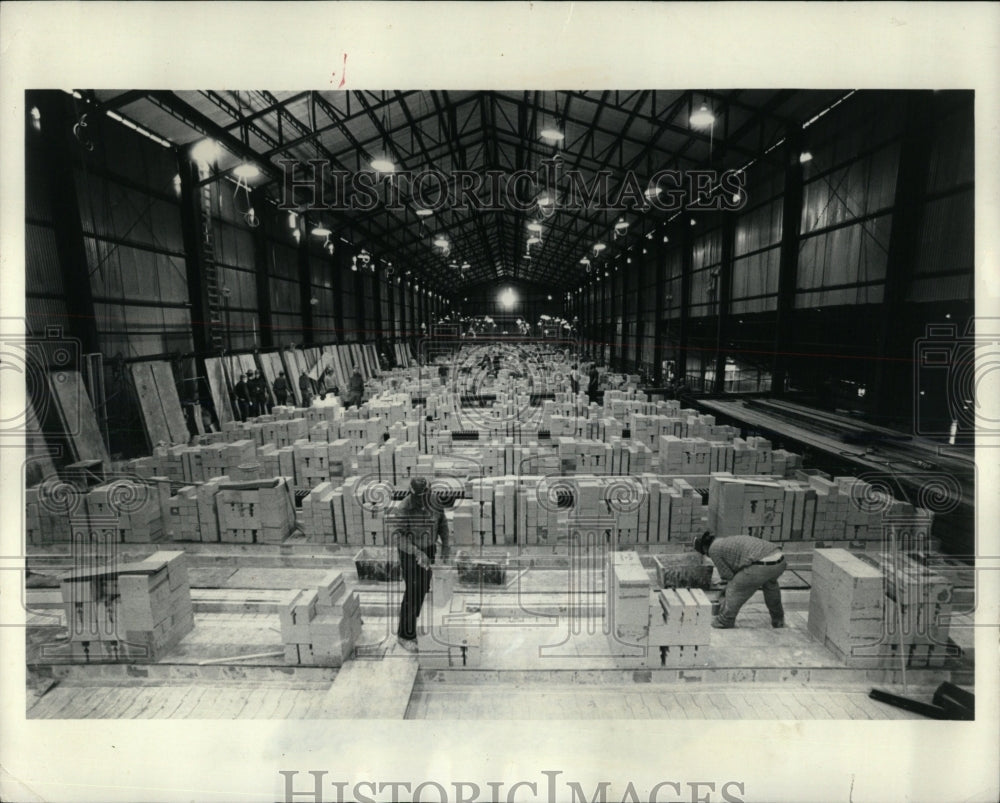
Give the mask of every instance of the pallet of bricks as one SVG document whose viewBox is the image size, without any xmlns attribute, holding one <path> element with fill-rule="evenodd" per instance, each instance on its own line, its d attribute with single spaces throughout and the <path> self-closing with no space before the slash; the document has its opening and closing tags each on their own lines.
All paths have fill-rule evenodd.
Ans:
<svg viewBox="0 0 1000 803">
<path fill-rule="evenodd" d="M 708 528 L 717 536 L 748 534 L 772 541 L 817 540 L 873 541 L 883 539 L 883 525 L 903 518 L 913 523 L 915 533 L 929 533 L 933 523 L 933 514 L 879 492 L 858 478 L 809 476 L 804 480 L 762 480 L 734 477 L 726 471 L 712 474 L 709 487 Z"/>
<path fill-rule="evenodd" d="M 893 670 L 901 667 L 901 654 L 908 667 L 942 667 L 947 658 L 958 653 L 948 638 L 952 586 L 947 579 L 898 552 L 888 552 L 876 558 L 867 555 L 863 558 L 842 549 L 815 549 L 813 560 L 808 622 L 809 632 L 849 667 Z"/>
<path fill-rule="evenodd" d="M 225 483 L 219 485 L 215 498 L 216 509 L 218 517 L 219 541 L 231 543 L 280 543 L 295 529 L 295 506 L 287 478 L 277 477 L 271 480 L 242 483 Z"/>
<path fill-rule="evenodd" d="M 195 627 L 186 560 L 184 552 L 155 552 L 143 561 L 70 574 L 62 579 L 60 586 L 69 639 L 69 656 L 75 660 L 92 661 L 158 661 Z"/>
<path fill-rule="evenodd" d="M 608 561 L 606 628 L 611 654 L 618 666 L 653 668 L 679 668 L 703 665 L 710 637 L 711 603 L 701 589 L 673 589 L 653 590 L 647 573 L 635 552 L 611 552 Z"/>
<path fill-rule="evenodd" d="M 279 606 L 280 626 L 286 664 L 339 667 L 352 656 L 355 645 L 361 634 L 362 626 L 360 603 L 356 593 L 346 587 L 341 571 L 330 571 L 316 589 L 290 591 Z"/>
</svg>

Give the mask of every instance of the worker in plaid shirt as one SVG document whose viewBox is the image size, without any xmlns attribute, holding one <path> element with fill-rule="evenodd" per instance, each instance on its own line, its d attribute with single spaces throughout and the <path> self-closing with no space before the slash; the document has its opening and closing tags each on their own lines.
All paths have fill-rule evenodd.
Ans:
<svg viewBox="0 0 1000 803">
<path fill-rule="evenodd" d="M 788 566 L 779 546 L 752 536 L 745 535 L 717 538 L 707 531 L 694 540 L 694 549 L 701 554 L 710 557 L 726 584 L 717 615 L 713 618 L 712 626 L 718 628 L 734 628 L 738 612 L 754 593 L 759 589 L 763 592 L 765 603 L 770 614 L 773 628 L 785 627 L 784 616 L 778 579 Z"/>
</svg>

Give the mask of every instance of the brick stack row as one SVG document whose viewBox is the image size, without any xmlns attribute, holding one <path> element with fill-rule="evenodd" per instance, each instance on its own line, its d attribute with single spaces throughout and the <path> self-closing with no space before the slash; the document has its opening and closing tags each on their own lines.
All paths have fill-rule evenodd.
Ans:
<svg viewBox="0 0 1000 803">
<path fill-rule="evenodd" d="M 280 625 L 286 663 L 294 665 L 339 666 L 350 659 L 362 629 L 360 603 L 356 593 L 346 587 L 341 571 L 334 571 L 327 574 L 316 589 L 289 592 L 279 608 Z"/>
</svg>

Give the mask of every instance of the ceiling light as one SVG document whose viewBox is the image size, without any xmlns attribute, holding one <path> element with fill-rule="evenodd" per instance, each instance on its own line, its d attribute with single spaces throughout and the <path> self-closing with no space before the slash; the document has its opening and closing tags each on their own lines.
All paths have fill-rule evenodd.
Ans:
<svg viewBox="0 0 1000 803">
<path fill-rule="evenodd" d="M 799 157 L 799 161 L 801 164 L 805 164 L 813 159 L 813 156 L 810 151 L 806 150 L 801 153 Z"/>
<path fill-rule="evenodd" d="M 498 300 L 502 307 L 509 310 L 513 308 L 517 301 L 516 295 L 512 289 L 507 287 L 500 295 Z"/>
<path fill-rule="evenodd" d="M 527 229 L 532 232 L 540 233 L 543 229 L 542 224 L 536 221 L 532 221 L 527 224 Z"/>
<path fill-rule="evenodd" d="M 190 153 L 192 158 L 200 164 L 206 165 L 214 163 L 219 157 L 221 150 L 217 142 L 211 139 L 204 139 L 193 146 Z"/>
<path fill-rule="evenodd" d="M 632 264 L 632 260 L 631 257 L 627 257 L 626 261 L 628 265 L 629 264 Z"/>
<path fill-rule="evenodd" d="M 415 212 L 418 217 L 426 217 L 432 215 L 433 213 L 431 209 L 422 207 L 417 207 Z"/>
<path fill-rule="evenodd" d="M 644 194 L 647 199 L 651 201 L 657 199 L 661 193 L 661 190 L 659 186 L 653 185 L 646 189 Z"/>
<path fill-rule="evenodd" d="M 696 220 L 692 218 L 689 222 L 691 226 L 695 226 L 696 224 Z"/>
<path fill-rule="evenodd" d="M 297 243 L 300 242 L 301 238 L 301 232 L 299 229 L 295 229 L 292 234 L 293 237 Z"/>
<path fill-rule="evenodd" d="M 590 259 L 586 256 L 585 256 L 580 260 L 580 264 L 587 265 L 591 264 L 590 263 Z"/>
<path fill-rule="evenodd" d="M 466 261 L 462 263 L 461 268 L 462 270 L 466 270 L 470 268 L 472 266 Z"/>
<path fill-rule="evenodd" d="M 540 135 L 543 139 L 554 142 L 560 142 L 564 139 L 565 135 L 560 129 L 553 125 L 548 125 L 540 131 Z"/>
<path fill-rule="evenodd" d="M 289 228 L 293 229 L 297 229 L 298 219 L 298 215 L 293 211 L 289 211 L 288 222 Z"/>
<path fill-rule="evenodd" d="M 433 243 L 436 247 L 443 248 L 447 248 L 449 245 L 447 238 L 442 235 L 439 235 L 434 238 Z"/>
<path fill-rule="evenodd" d="M 370 164 L 375 171 L 382 173 L 394 173 L 396 169 L 394 164 L 387 156 L 379 156 L 372 160 Z"/>
<path fill-rule="evenodd" d="M 552 296 L 550 293 L 547 297 L 547 300 L 552 301 Z"/>
<path fill-rule="evenodd" d="M 708 127 L 714 124 L 716 118 L 714 114 L 710 111 L 704 102 L 698 110 L 690 115 L 689 121 L 692 126 L 698 128 Z"/>
<path fill-rule="evenodd" d="M 312 228 L 311 233 L 312 234 L 317 236 L 328 237 L 332 234 L 331 230 L 320 224 L 319 224 Z"/>
<path fill-rule="evenodd" d="M 540 196 L 539 196 L 536 202 L 539 207 L 549 206 L 552 202 L 551 198 L 549 197 L 547 193 L 544 193 Z"/>
<path fill-rule="evenodd" d="M 256 178 L 260 176 L 260 169 L 253 163 L 244 162 L 233 169 L 233 175 L 236 177 L 245 181 Z"/>
<path fill-rule="evenodd" d="M 593 249 L 595 253 L 599 253 L 604 250 L 608 247 L 602 242 L 598 242 L 594 244 Z"/>
<path fill-rule="evenodd" d="M 528 238 L 527 242 L 528 246 L 542 242 L 541 238 L 534 235 Z"/>
<path fill-rule="evenodd" d="M 616 236 L 622 236 L 628 231 L 629 223 L 623 218 L 625 217 L 620 217 L 618 221 L 615 224 L 614 229 Z"/>
<path fill-rule="evenodd" d="M 647 249 L 643 247 L 642 252 L 644 255 L 648 253 Z"/>
<path fill-rule="evenodd" d="M 666 235 L 664 235 L 662 239 L 663 244 L 664 243 L 668 243 L 669 241 L 669 237 Z"/>
</svg>

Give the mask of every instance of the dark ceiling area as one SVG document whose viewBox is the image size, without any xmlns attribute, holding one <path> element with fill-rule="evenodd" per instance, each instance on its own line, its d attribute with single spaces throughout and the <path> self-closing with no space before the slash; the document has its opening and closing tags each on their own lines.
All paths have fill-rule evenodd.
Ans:
<svg viewBox="0 0 1000 803">
<path fill-rule="evenodd" d="M 626 246 L 678 211 L 635 197 L 635 192 L 661 192 L 649 181 L 661 171 L 745 170 L 755 163 L 780 158 L 778 146 L 791 126 L 802 126 L 846 95 L 838 90 L 736 90 L 680 90 L 586 91 L 241 91 L 81 90 L 88 100 L 129 124 L 183 149 L 211 138 L 219 147 L 203 181 L 244 181 L 276 204 L 294 206 L 312 222 L 381 260 L 409 267 L 440 292 L 501 280 L 519 279 L 558 291 L 574 288 L 583 278 L 581 262 L 597 242 Z M 569 203 L 559 197 L 572 174 L 582 192 L 606 183 L 607 197 L 619 203 Z M 375 203 L 358 204 L 356 178 L 366 172 L 374 186 Z M 389 158 L 393 172 L 374 173 L 372 160 Z M 545 200 L 545 176 L 554 176 L 555 202 Z M 691 116 L 710 109 L 711 123 L 697 125 Z M 407 177 L 431 172 L 442 178 L 415 182 Z M 321 199 L 314 196 L 316 175 L 325 183 Z M 254 166 L 251 177 L 239 178 L 239 166 Z M 528 170 L 536 179 L 510 180 Z M 554 128 L 562 137 L 545 136 Z"/>
</svg>

